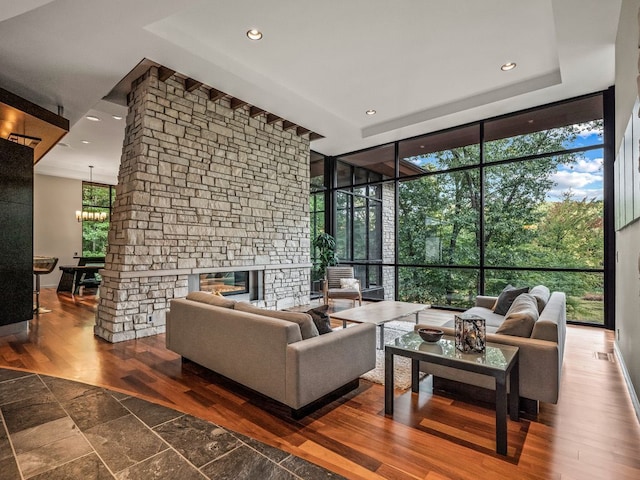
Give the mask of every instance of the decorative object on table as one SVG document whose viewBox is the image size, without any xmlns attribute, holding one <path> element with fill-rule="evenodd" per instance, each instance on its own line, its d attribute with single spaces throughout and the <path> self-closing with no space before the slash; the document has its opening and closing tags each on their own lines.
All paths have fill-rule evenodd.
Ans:
<svg viewBox="0 0 640 480">
<path fill-rule="evenodd" d="M 458 350 L 465 353 L 481 353 L 485 351 L 486 335 L 486 320 L 478 315 L 464 313 L 459 315 L 455 315 L 455 345 Z"/>
<path fill-rule="evenodd" d="M 443 330 L 431 328 L 419 328 L 417 331 L 420 336 L 425 342 L 434 343 L 438 342 L 444 334 Z"/>
</svg>

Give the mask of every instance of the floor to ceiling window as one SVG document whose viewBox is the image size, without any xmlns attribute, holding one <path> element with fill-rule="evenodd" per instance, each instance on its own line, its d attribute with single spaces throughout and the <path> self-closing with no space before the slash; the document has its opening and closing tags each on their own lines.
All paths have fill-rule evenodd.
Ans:
<svg viewBox="0 0 640 480">
<path fill-rule="evenodd" d="M 396 279 L 394 297 L 400 300 L 467 309 L 478 294 L 497 295 L 506 285 L 531 286 L 541 283 L 567 294 L 568 320 L 602 325 L 604 321 L 604 241 L 603 162 L 605 152 L 602 93 L 569 101 L 406 140 L 340 157 L 336 160 L 335 209 L 335 234 L 338 240 L 340 260 L 367 268 L 375 257 L 376 268 L 394 268 Z M 364 246 L 376 225 L 381 227 L 372 237 L 385 241 L 371 250 Z M 384 185 L 393 185 L 393 202 L 383 202 Z M 392 261 L 382 252 L 394 241 L 395 257 Z M 381 221 L 389 209 L 393 210 L 394 225 Z M 388 228 L 395 229 L 390 240 L 383 231 Z"/>
<path fill-rule="evenodd" d="M 82 248 L 84 257 L 105 257 L 107 248 L 108 234 L 112 208 L 115 198 L 115 187 L 110 185 L 90 182 L 83 182 L 82 187 L 82 203 L 83 213 L 88 213 L 82 221 Z M 86 219 L 92 216 L 99 219 Z M 102 217 L 98 217 L 101 213 Z"/>
<path fill-rule="evenodd" d="M 313 240 L 320 234 L 325 232 L 325 200 L 324 157 L 315 152 L 311 152 L 310 163 L 310 224 L 311 262 L 313 266 L 311 274 L 311 293 L 318 295 L 320 292 L 320 281 L 324 275 L 319 268 L 318 251 L 313 245 Z"/>
</svg>

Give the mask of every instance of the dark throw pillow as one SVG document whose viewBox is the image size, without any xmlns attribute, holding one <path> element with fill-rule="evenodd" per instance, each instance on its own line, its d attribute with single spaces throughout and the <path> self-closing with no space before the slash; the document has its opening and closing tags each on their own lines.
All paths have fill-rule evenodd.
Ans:
<svg viewBox="0 0 640 480">
<path fill-rule="evenodd" d="M 306 313 L 310 315 L 318 330 L 321 335 L 323 334 L 330 333 L 333 331 L 330 324 L 330 316 L 326 313 L 329 305 L 322 305 L 322 306 L 310 309 Z"/>
<path fill-rule="evenodd" d="M 529 289 L 528 287 L 516 288 L 509 284 L 503 290 L 500 294 L 498 298 L 494 307 L 494 313 L 501 315 L 505 315 L 511 306 L 514 301 L 520 294 L 524 293 L 528 293 Z"/>
</svg>

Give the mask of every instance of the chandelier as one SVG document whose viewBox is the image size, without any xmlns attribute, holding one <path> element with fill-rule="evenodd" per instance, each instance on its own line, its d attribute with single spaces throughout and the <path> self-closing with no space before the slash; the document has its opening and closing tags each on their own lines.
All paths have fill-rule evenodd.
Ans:
<svg viewBox="0 0 640 480">
<path fill-rule="evenodd" d="M 91 211 L 82 209 L 82 211 L 75 211 L 76 219 L 79 222 L 87 221 L 104 222 L 107 217 L 107 213 L 103 211 Z M 92 172 L 94 167 L 90 165 L 90 181 L 91 195 L 92 203 L 96 204 L 95 203 L 95 199 L 93 189 Z"/>
</svg>

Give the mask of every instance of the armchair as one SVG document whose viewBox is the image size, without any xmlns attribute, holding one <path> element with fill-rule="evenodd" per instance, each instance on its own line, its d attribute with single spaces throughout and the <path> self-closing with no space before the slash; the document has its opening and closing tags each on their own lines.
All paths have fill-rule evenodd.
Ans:
<svg viewBox="0 0 640 480">
<path fill-rule="evenodd" d="M 342 288 L 341 283 L 341 279 L 354 278 L 354 271 L 353 267 L 332 267 L 330 266 L 326 268 L 326 275 L 323 288 L 324 292 L 324 303 L 328 304 L 329 299 L 350 299 L 354 301 L 354 306 L 356 299 L 361 307 L 362 304 L 362 298 L 360 284 L 356 279 L 356 288 Z"/>
</svg>

